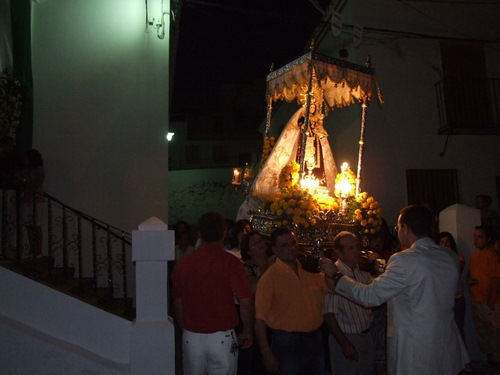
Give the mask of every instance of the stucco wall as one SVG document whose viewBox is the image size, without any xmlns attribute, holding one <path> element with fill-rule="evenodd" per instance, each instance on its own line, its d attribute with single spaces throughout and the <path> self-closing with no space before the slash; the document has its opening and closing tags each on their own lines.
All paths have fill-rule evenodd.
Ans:
<svg viewBox="0 0 500 375">
<path fill-rule="evenodd" d="M 0 319 L 0 330 L 2 334 L 0 363 L 2 374 L 27 374 L 31 373 L 44 374 L 85 373 L 84 370 L 91 370 L 95 373 L 116 374 L 121 373 L 128 368 L 131 322 L 127 321 L 28 279 L 0 266 L 0 294 L 2 302 L 2 309 Z M 33 372 L 34 367 L 38 370 Z"/>
<path fill-rule="evenodd" d="M 245 196 L 231 185 L 232 168 L 220 168 L 218 169 L 184 170 L 169 172 L 170 181 L 169 190 L 169 224 L 174 225 L 177 221 L 182 220 L 186 221 L 193 226 L 195 232 L 198 219 L 201 215 L 209 211 L 215 211 L 220 213 L 228 219 L 235 220 L 239 207 L 243 203 Z M 196 233 L 192 233 L 194 238 Z"/>
<path fill-rule="evenodd" d="M 373 99 L 368 109 L 362 189 L 371 193 L 382 203 L 383 215 L 391 225 L 396 222 L 399 209 L 407 204 L 406 169 L 457 169 L 460 203 L 473 207 L 476 194 L 487 194 L 493 197 L 492 209 L 498 209 L 495 178 L 500 174 L 500 159 L 498 155 L 499 135 L 450 135 L 444 156 L 439 156 L 445 147 L 446 135 L 438 135 L 439 123 L 436 95 L 433 85 L 443 78 L 439 42 L 439 38 L 413 38 L 375 35 L 367 29 L 396 30 L 437 36 L 484 39 L 494 39 L 500 32 L 497 19 L 500 14 L 499 7 L 464 4 L 439 4 L 435 2 L 414 2 L 409 6 L 402 2 L 385 1 L 353 0 L 343 13 L 345 25 L 359 24 L 365 28 L 361 44 L 353 48 L 352 31 L 346 27 L 341 35 L 335 39 L 330 31 L 318 48 L 319 52 L 337 56 L 336 51 L 345 46 L 349 51 L 349 61 L 362 65 L 369 55 L 385 102 L 381 106 Z M 359 135 L 360 107 L 356 106 L 333 111 L 327 118 L 326 127 L 337 163 L 348 161 L 352 166 L 356 166 Z M 485 43 L 485 55 L 489 77 L 500 77 L 498 67 L 500 52 L 495 44 Z"/>
<path fill-rule="evenodd" d="M 71 206 L 125 230 L 131 230 L 148 217 L 157 216 L 166 221 L 167 216 L 167 143 L 165 137 L 168 130 L 168 65 L 169 35 L 160 41 L 155 31 L 145 27 L 145 2 L 140 0 L 73 0 L 69 1 L 40 1 L 32 3 L 32 53 L 34 92 L 34 126 L 33 145 L 44 157 L 46 172 L 45 190 Z M 158 18 L 160 11 L 160 1 L 149 1 L 149 16 Z"/>
</svg>

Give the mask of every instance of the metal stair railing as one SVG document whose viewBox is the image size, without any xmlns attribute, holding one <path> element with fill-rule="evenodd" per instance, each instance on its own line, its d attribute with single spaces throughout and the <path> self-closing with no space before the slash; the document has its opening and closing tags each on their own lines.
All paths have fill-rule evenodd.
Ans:
<svg viewBox="0 0 500 375">
<path fill-rule="evenodd" d="M 47 193 L 35 194 L 31 197 L 18 190 L 1 189 L 0 259 L 27 264 L 30 272 L 25 272 L 26 276 L 43 281 L 55 281 L 67 284 L 82 292 L 86 289 L 92 289 L 95 295 L 100 297 L 100 301 L 122 299 L 125 306 L 130 306 L 131 298 L 130 292 L 132 275 L 131 246 L 131 234 L 124 231 L 69 206 Z"/>
</svg>

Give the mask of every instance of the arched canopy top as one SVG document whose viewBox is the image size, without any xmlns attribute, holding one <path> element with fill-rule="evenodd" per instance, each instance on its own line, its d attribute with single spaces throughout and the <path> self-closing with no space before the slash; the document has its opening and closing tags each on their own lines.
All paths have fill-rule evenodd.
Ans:
<svg viewBox="0 0 500 375">
<path fill-rule="evenodd" d="M 352 105 L 355 101 L 362 102 L 370 101 L 375 92 L 382 104 L 382 97 L 377 85 L 373 68 L 358 65 L 311 51 L 310 52 L 269 74 L 266 79 L 267 93 L 273 102 L 284 100 L 291 103 L 294 99 L 300 101 L 300 96 L 312 78 L 318 79 L 316 83 L 323 89 L 324 99 L 331 109 Z"/>
</svg>

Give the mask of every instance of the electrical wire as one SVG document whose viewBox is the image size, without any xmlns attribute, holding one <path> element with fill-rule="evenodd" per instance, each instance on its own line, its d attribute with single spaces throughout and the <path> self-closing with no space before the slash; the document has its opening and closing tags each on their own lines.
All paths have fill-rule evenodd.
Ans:
<svg viewBox="0 0 500 375">
<path fill-rule="evenodd" d="M 418 39 L 428 39 L 443 40 L 466 41 L 472 42 L 495 43 L 499 43 L 500 39 L 484 39 L 464 38 L 454 37 L 439 35 L 427 34 L 414 32 L 410 32 L 395 30 L 385 29 L 370 27 L 363 27 L 363 33 L 366 34 L 384 35 L 392 37 L 391 39 L 413 38 Z M 354 25 L 346 24 L 342 24 L 343 29 L 354 30 Z M 329 25 L 329 22 L 321 22 L 324 24 Z"/>
<path fill-rule="evenodd" d="M 463 35 L 465 37 L 470 36 L 460 30 L 458 30 L 443 23 L 442 20 L 437 19 L 422 11 L 408 4 L 404 1 L 402 0 L 398 0 L 400 4 L 413 11 L 437 23 L 455 33 Z"/>
</svg>

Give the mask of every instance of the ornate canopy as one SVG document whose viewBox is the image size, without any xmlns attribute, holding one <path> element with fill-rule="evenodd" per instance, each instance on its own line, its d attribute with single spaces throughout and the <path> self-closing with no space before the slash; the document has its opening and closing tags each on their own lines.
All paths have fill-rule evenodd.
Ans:
<svg viewBox="0 0 500 375">
<path fill-rule="evenodd" d="M 267 87 L 267 101 L 266 136 L 268 136 L 271 124 L 272 103 L 281 100 L 285 100 L 289 102 L 296 100 L 304 111 L 304 121 L 301 129 L 302 135 L 299 148 L 304 149 L 306 143 L 310 109 L 313 104 L 325 116 L 329 110 L 351 105 L 357 102 L 361 104 L 361 123 L 356 184 L 356 194 L 360 193 L 360 187 L 364 149 L 364 142 L 366 127 L 366 120 L 368 103 L 376 92 L 379 103 L 383 103 L 382 96 L 375 79 L 374 69 L 369 64 L 362 66 L 351 63 L 347 61 L 322 55 L 311 49 L 311 51 L 268 75 L 266 79 Z M 305 162 L 304 153 L 301 153 L 299 162 L 301 172 L 305 171 Z"/>
<path fill-rule="evenodd" d="M 306 54 L 275 71 L 271 72 L 266 78 L 268 99 L 274 102 L 281 100 L 289 102 L 296 100 L 301 101 L 300 96 L 313 78 L 323 91 L 324 99 L 330 108 L 338 108 L 354 104 L 355 101 L 367 103 L 375 92 L 382 103 L 382 98 L 376 82 L 374 71 L 371 67 L 361 66 L 342 60 L 322 55 L 311 50 Z"/>
</svg>

